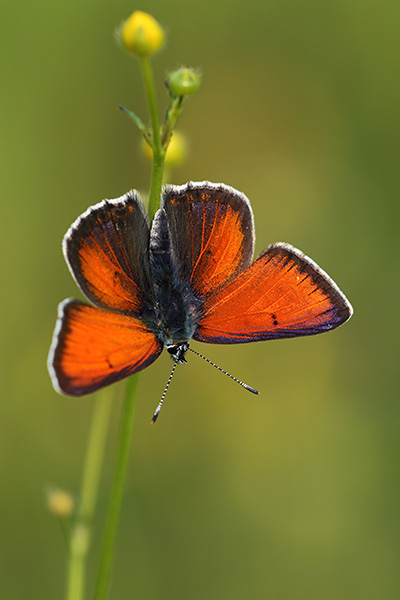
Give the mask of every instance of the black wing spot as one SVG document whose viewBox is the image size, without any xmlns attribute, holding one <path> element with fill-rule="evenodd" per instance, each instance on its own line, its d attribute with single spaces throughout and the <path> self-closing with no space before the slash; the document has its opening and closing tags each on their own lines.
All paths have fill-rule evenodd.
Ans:
<svg viewBox="0 0 400 600">
<path fill-rule="evenodd" d="M 276 327 L 278 324 L 277 318 L 275 314 L 272 314 L 271 316 L 273 320 L 273 323 Z"/>
</svg>

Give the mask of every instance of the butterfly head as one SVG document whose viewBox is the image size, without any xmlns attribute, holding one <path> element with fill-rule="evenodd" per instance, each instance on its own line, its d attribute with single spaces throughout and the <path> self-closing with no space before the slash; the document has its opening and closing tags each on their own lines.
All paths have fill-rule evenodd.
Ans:
<svg viewBox="0 0 400 600">
<path fill-rule="evenodd" d="M 186 352 L 189 348 L 189 343 L 187 342 L 183 342 L 185 343 L 167 345 L 166 347 L 168 352 L 171 354 L 175 362 L 179 362 L 184 364 L 188 363 L 185 357 Z"/>
</svg>

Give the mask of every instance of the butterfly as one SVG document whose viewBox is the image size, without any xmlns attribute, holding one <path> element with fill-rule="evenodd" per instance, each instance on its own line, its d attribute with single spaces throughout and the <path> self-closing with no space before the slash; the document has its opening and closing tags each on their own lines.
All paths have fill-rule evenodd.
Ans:
<svg viewBox="0 0 400 600">
<path fill-rule="evenodd" d="M 286 243 L 273 243 L 252 263 L 255 233 L 252 209 L 245 195 L 227 185 L 204 182 L 190 182 L 181 186 L 166 186 L 163 190 L 160 207 L 151 225 L 139 194 L 134 190 L 117 199 L 103 201 L 91 207 L 74 222 L 64 237 L 63 250 L 66 261 L 77 284 L 91 304 L 68 298 L 59 305 L 58 316 L 48 361 L 48 367 L 55 390 L 77 397 L 92 392 L 144 369 L 154 362 L 165 347 L 176 363 L 183 362 L 191 340 L 219 344 L 234 344 L 318 334 L 336 328 L 352 316 L 352 306 L 330 277 L 302 252 Z M 254 389 L 239 382 L 255 393 Z"/>
</svg>

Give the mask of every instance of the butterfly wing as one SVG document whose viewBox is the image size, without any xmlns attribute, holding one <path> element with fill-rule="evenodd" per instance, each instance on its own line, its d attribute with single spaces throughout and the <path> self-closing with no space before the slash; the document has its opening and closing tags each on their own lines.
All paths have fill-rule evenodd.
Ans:
<svg viewBox="0 0 400 600">
<path fill-rule="evenodd" d="M 334 329 L 349 319 L 352 313 L 352 307 L 340 290 L 324 271 L 300 251 L 287 244 L 277 243 L 266 249 L 254 263 L 229 284 L 206 300 L 198 327 L 193 338 L 200 341 L 225 344 L 238 343 L 311 335 Z"/>
<path fill-rule="evenodd" d="M 72 274 L 85 296 L 97 306 L 139 316 L 147 302 L 151 307 L 151 297 L 150 272 L 148 252 L 149 244 L 149 226 L 139 195 L 134 190 L 119 198 L 112 200 L 105 200 L 90 208 L 73 223 L 64 238 L 63 245 L 64 254 Z"/>
<path fill-rule="evenodd" d="M 48 361 L 49 372 L 56 390 L 71 395 L 78 396 L 92 392 L 107 385 L 120 380 L 147 367 L 158 357 L 162 350 L 162 344 L 137 318 L 98 308 L 73 300 L 67 300 L 59 305 L 58 318 Z"/>
<path fill-rule="evenodd" d="M 173 247 L 181 279 L 189 283 L 194 292 L 204 297 L 215 292 L 234 278 L 251 263 L 254 249 L 254 225 L 252 211 L 248 200 L 243 194 L 226 185 L 206 182 L 198 183 L 191 182 L 182 186 L 168 186 L 163 190 L 162 205 L 166 213 Z"/>
</svg>

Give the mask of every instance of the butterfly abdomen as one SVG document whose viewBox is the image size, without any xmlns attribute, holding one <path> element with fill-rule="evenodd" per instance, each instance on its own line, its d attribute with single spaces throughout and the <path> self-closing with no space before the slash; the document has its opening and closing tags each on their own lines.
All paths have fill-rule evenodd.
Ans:
<svg viewBox="0 0 400 600">
<path fill-rule="evenodd" d="M 196 307 L 197 303 L 189 286 L 184 283 L 179 275 L 177 263 L 171 240 L 167 217 L 165 211 L 161 209 L 156 213 L 151 230 L 150 241 L 150 264 L 153 283 L 156 319 L 156 333 L 166 346 L 179 344 L 190 340 L 198 323 Z"/>
</svg>

